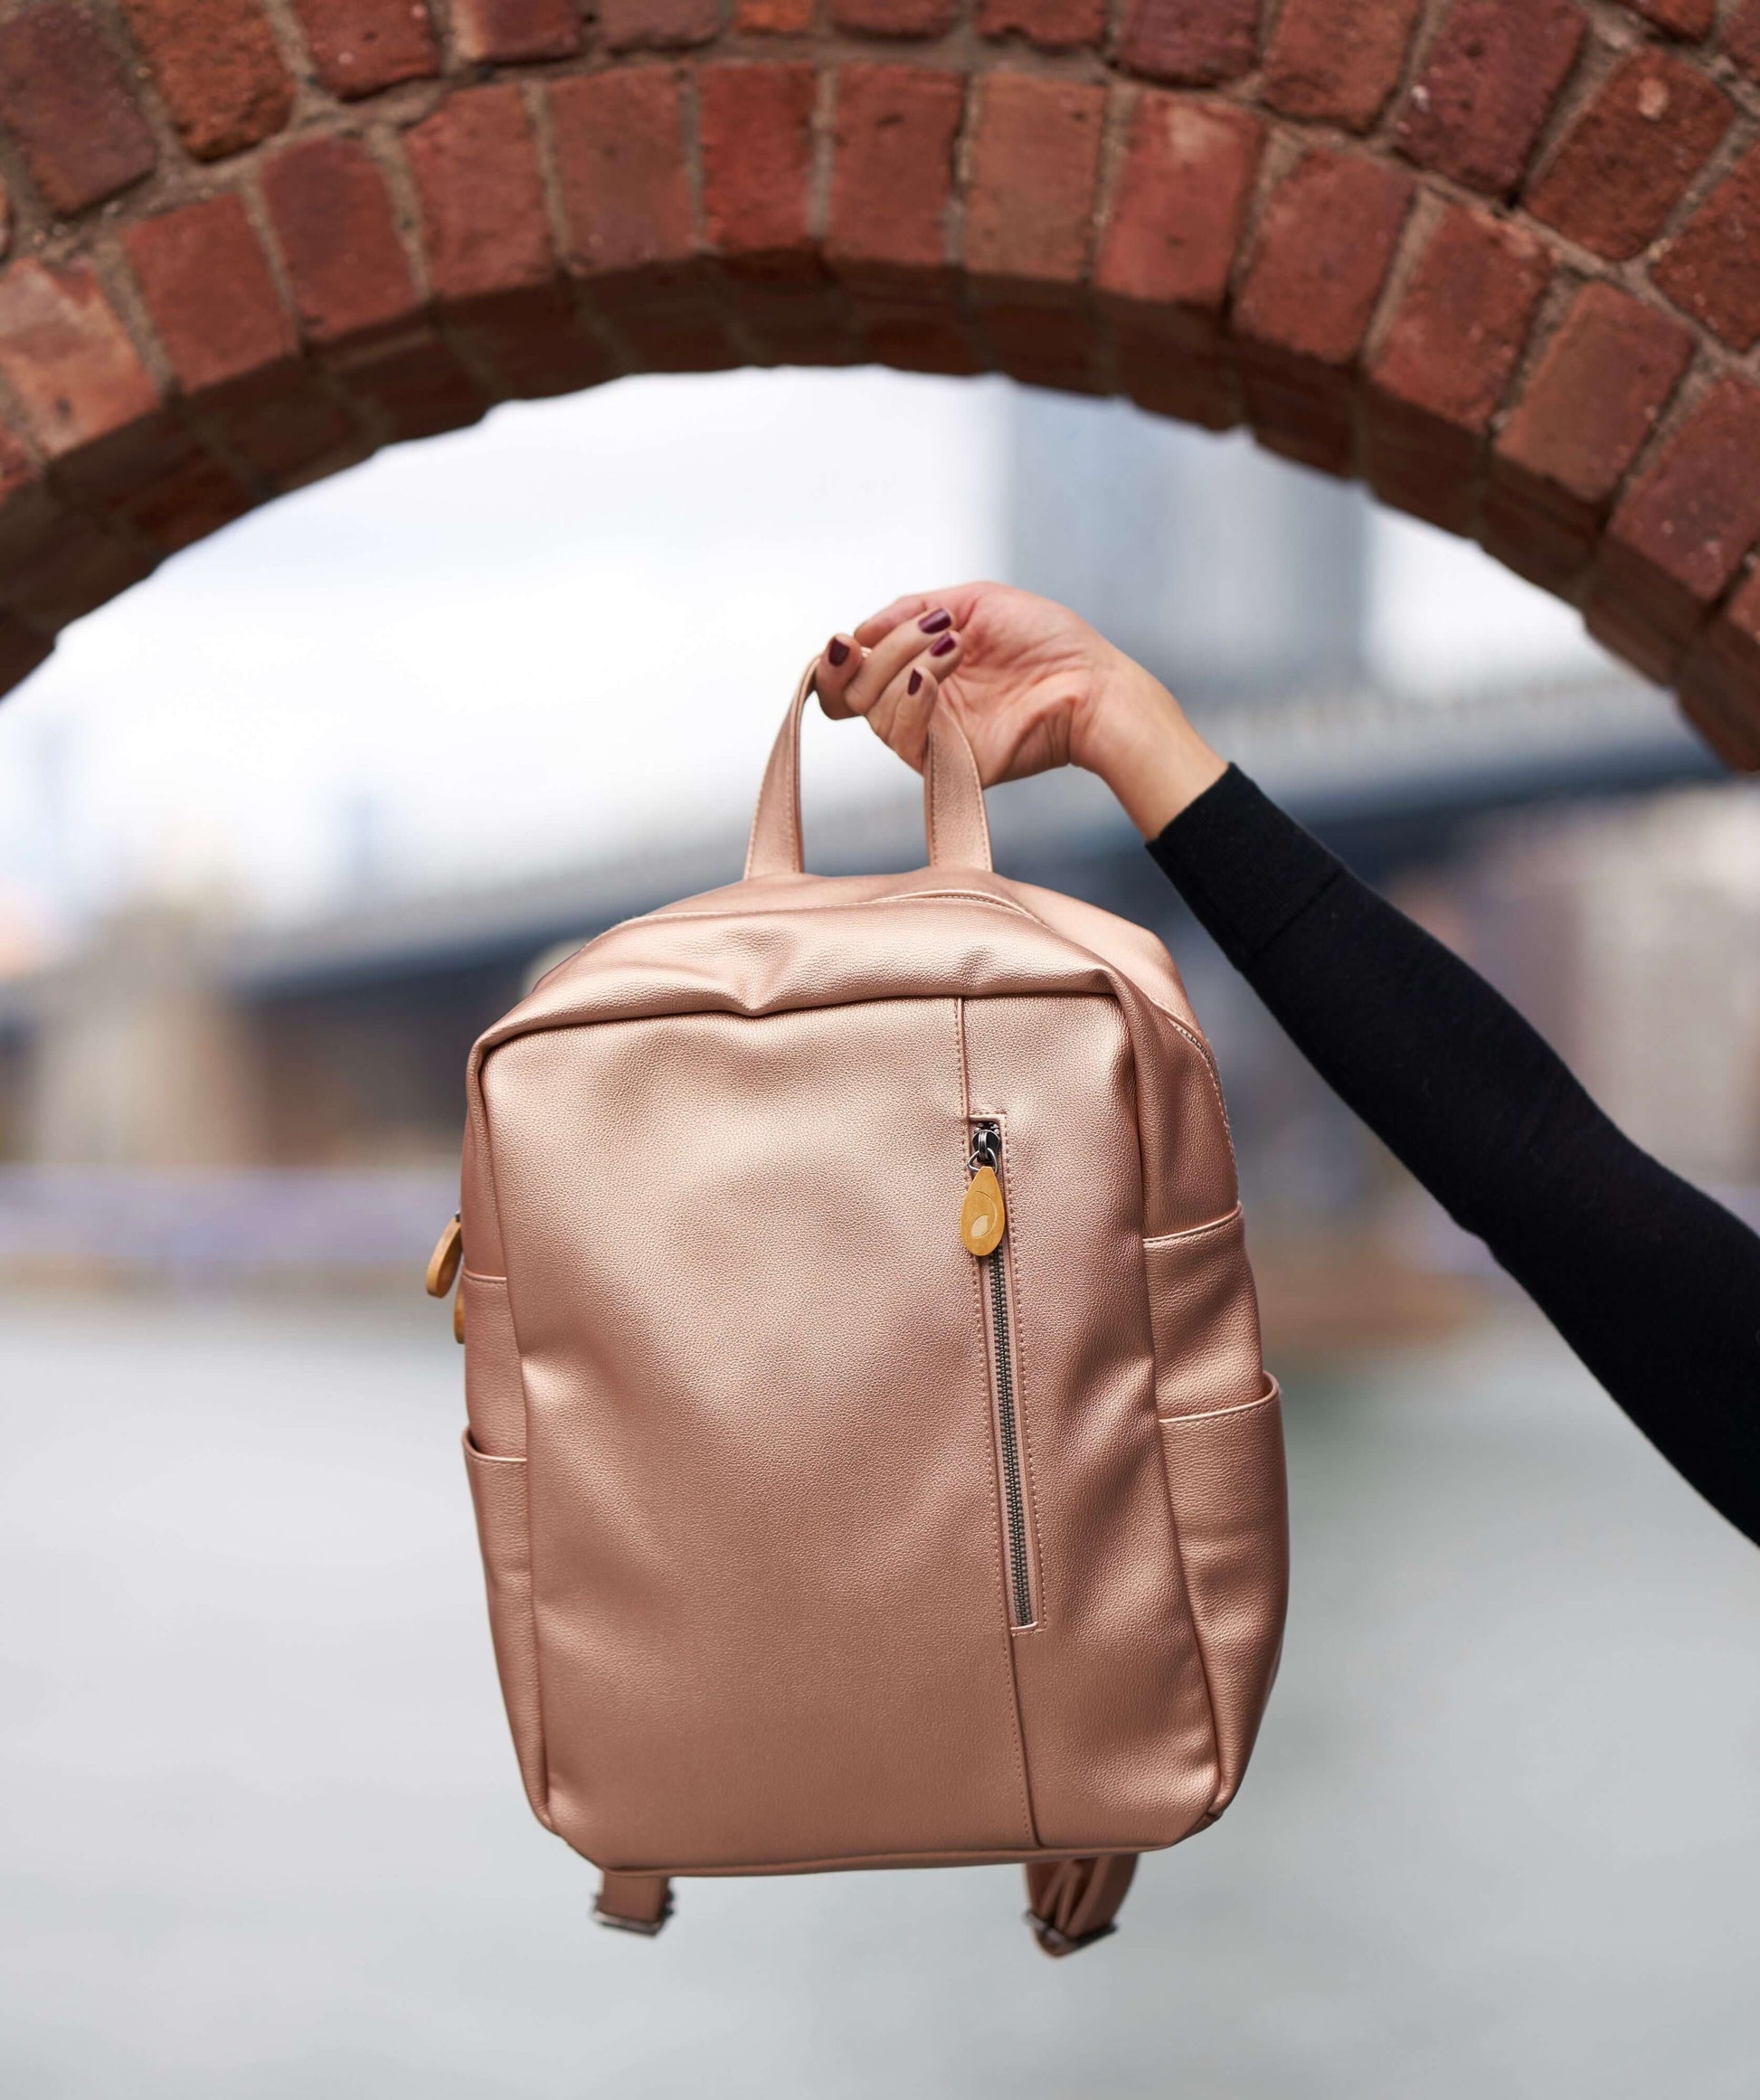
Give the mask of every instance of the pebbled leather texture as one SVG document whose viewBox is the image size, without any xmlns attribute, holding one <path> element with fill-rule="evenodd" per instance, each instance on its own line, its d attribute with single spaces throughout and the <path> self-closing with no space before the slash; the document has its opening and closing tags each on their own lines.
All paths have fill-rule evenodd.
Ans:
<svg viewBox="0 0 1760 2100">
<path fill-rule="evenodd" d="M 1087 1864 L 1057 1878 L 1053 1935 L 1081 1939 L 1072 1890 L 1125 1884 L 1107 1859 L 1175 1842 L 1216 1816 L 1237 1787 L 1275 1669 L 1288 1577 L 1282 1452 L 1275 1388 L 1264 1377 L 1220 1085 L 1170 957 L 1140 928 L 989 872 L 976 772 L 956 727 L 925 804 L 941 837 L 985 864 L 836 880 L 800 874 L 795 743 L 803 686 L 770 761 L 747 880 L 610 930 L 552 972 L 472 1053 L 463 1188 L 470 1461 L 502 1686 L 532 1805 L 568 1842 L 617 1878 L 1005 1859 Z M 986 1271 L 959 1237 L 975 1123 L 999 1126 L 1008 1378 L 1001 1378 Z M 1013 1584 L 1004 1387 L 1013 1406 L 1028 1613 Z"/>
</svg>

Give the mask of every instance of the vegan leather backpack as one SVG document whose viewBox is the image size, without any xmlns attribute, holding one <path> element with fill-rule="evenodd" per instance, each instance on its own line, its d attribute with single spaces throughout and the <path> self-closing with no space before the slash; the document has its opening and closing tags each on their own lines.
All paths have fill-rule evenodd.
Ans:
<svg viewBox="0 0 1760 2100">
<path fill-rule="evenodd" d="M 767 765 L 743 881 L 619 925 L 584 945 L 479 1040 L 470 1061 L 461 1208 L 429 1271 L 436 1296 L 459 1283 L 469 1430 L 465 1441 L 500 1679 L 527 1795 L 537 1818 L 603 1871 L 596 1915 L 608 1925 L 654 1934 L 670 1913 L 670 1878 L 1024 1861 L 1036 1935 L 1056 1955 L 1105 1935 L 1141 1851 L 1169 1846 L 1216 1819 L 1238 1787 L 1276 1667 L 1287 1588 L 1286 1514 L 1279 1395 L 1264 1372 L 1224 1105 L 1213 1061 L 1167 951 L 1145 932 L 1079 902 L 994 875 L 978 771 L 948 707 L 934 712 L 924 784 L 930 866 L 903 876 L 817 878 L 802 872 L 798 761 L 804 677 Z"/>
</svg>

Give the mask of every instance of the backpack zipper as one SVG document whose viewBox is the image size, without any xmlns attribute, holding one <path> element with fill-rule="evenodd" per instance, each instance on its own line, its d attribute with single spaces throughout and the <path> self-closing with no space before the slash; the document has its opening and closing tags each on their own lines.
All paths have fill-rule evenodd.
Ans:
<svg viewBox="0 0 1760 2100">
<path fill-rule="evenodd" d="M 1011 1621 L 1016 1627 L 1033 1624 L 1032 1594 L 1027 1557 L 1027 1528 L 1011 1348 L 1008 1284 L 1001 1240 L 1006 1228 L 1006 1208 L 1000 1183 L 1001 1130 L 998 1123 L 986 1120 L 974 1125 L 968 1165 L 971 1177 L 961 1216 L 962 1243 L 979 1258 L 989 1300 L 989 1339 L 993 1354 L 1008 1547 Z"/>
</svg>

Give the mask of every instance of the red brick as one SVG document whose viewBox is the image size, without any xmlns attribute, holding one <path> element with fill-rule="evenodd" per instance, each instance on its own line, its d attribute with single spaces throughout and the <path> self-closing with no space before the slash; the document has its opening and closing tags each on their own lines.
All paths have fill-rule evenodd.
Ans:
<svg viewBox="0 0 1760 2100">
<path fill-rule="evenodd" d="M 370 347 L 345 354 L 331 364 L 347 395 L 362 405 L 393 442 L 427 438 L 479 421 L 490 403 L 472 376 L 464 369 L 449 346 L 424 330 L 411 330 L 390 341 L 378 340 Z"/>
<path fill-rule="evenodd" d="M 542 282 L 555 274 L 543 190 L 532 133 L 518 87 L 508 82 L 459 90 L 406 136 L 406 148 L 421 205 L 423 234 L 432 289 L 442 300 L 462 300 Z"/>
<path fill-rule="evenodd" d="M 1575 62 L 1585 33 L 1585 19 L 1573 0 L 1455 0 L 1426 54 L 1423 73 L 1411 90 L 1397 127 L 1397 144 L 1409 158 L 1481 191 L 1500 194 L 1514 190 L 1550 109 Z"/>
<path fill-rule="evenodd" d="M 1268 203 L 1235 315 L 1235 331 L 1244 338 L 1328 365 L 1348 366 L 1358 354 L 1388 270 L 1413 191 L 1412 178 L 1365 156 L 1322 148 L 1310 153 L 1281 184 Z"/>
<path fill-rule="evenodd" d="M 739 31 L 749 33 L 805 34 L 812 29 L 817 0 L 737 0 L 733 23 Z"/>
<path fill-rule="evenodd" d="M 1097 262 L 1094 282 L 1102 291 L 1133 304 L 1220 309 L 1263 151 L 1263 133 L 1260 122 L 1246 112 L 1223 104 L 1201 104 L 1153 90 L 1142 92 L 1133 114 Z"/>
<path fill-rule="evenodd" d="M 951 26 L 957 13 L 952 0 L 829 0 L 832 23 L 836 28 L 856 33 L 904 38 L 936 37 L 945 33 Z"/>
<path fill-rule="evenodd" d="M 241 202 L 235 194 L 227 193 L 154 217 L 127 231 L 122 240 L 146 306 L 182 388 L 190 393 L 218 387 L 289 358 L 298 348 L 296 333 Z"/>
<path fill-rule="evenodd" d="M 86 447 L 61 463 L 59 478 L 68 490 L 107 516 L 126 521 L 164 553 L 176 552 L 243 515 L 251 506 L 251 495 L 174 410 L 147 416 L 100 444 Z"/>
<path fill-rule="evenodd" d="M 203 399 L 203 415 L 214 424 L 232 453 L 273 489 L 281 490 L 315 477 L 314 469 L 329 471 L 364 457 L 372 447 L 358 419 L 304 364 L 292 362 L 250 377 Z"/>
<path fill-rule="evenodd" d="M 938 272 L 944 263 L 946 218 L 952 194 L 955 143 L 964 101 L 965 76 L 914 65 L 847 65 L 837 73 L 834 166 L 827 251 L 842 270 Z"/>
<path fill-rule="evenodd" d="M 640 66 L 557 81 L 549 94 L 557 172 L 572 256 L 591 273 L 613 274 L 684 261 L 696 252 L 684 135 L 683 99 L 678 77 L 669 67 Z"/>
<path fill-rule="evenodd" d="M 966 75 L 915 66 L 875 64 L 845 66 L 837 75 L 834 168 L 826 254 L 855 300 L 854 317 L 869 359 L 913 369 L 970 374 L 981 366 L 956 304 L 951 273 L 946 264 L 946 222 L 954 184 L 954 154 L 966 90 Z"/>
<path fill-rule="evenodd" d="M 153 138 L 116 55 L 97 21 L 84 7 L 52 1 L 0 25 L 0 115 L 17 138 L 32 174 L 55 213 L 72 214 L 151 174 L 157 159 Z"/>
<path fill-rule="evenodd" d="M 1727 130 L 1735 108 L 1697 69 L 1652 46 L 1633 53 L 1619 65 L 1528 193 L 1528 210 L 1574 240 L 1613 260 L 1628 260 L 1648 246 Z"/>
<path fill-rule="evenodd" d="M 720 0 L 599 0 L 598 15 L 607 47 L 615 52 L 640 49 L 665 50 L 701 44 L 713 39 L 720 27 Z"/>
<path fill-rule="evenodd" d="M 1593 281 L 1585 286 L 1546 346 L 1495 443 L 1495 468 L 1520 478 L 1568 511 L 1578 506 L 1592 517 L 1610 501 L 1688 366 L 1694 345 L 1689 329 L 1613 286 Z"/>
<path fill-rule="evenodd" d="M 1485 430 L 1515 367 L 1550 274 L 1549 256 L 1542 241 L 1467 205 L 1449 205 L 1410 272 L 1369 372 L 1375 394 L 1475 437 Z"/>
<path fill-rule="evenodd" d="M 0 563 L 17 551 L 22 519 L 24 533 L 35 533 L 46 514 L 50 499 L 33 459 L 20 438 L 0 422 Z"/>
<path fill-rule="evenodd" d="M 1085 273 L 1092 244 L 1093 205 L 1105 105 L 1103 88 L 1004 72 L 984 75 L 972 149 L 963 251 L 968 270 L 979 278 L 1036 286 L 1078 283 Z"/>
<path fill-rule="evenodd" d="M 365 97 L 408 80 L 435 76 L 440 71 L 439 49 L 424 0 L 293 0 L 320 81 L 330 92 L 345 100 Z"/>
<path fill-rule="evenodd" d="M 1372 127 L 1396 84 L 1422 0 L 1381 0 L 1375 5 L 1361 0 L 1286 0 L 1267 53 L 1262 99 L 1281 113 L 1304 120 L 1332 122 L 1359 133 Z"/>
<path fill-rule="evenodd" d="M 469 62 L 544 61 L 571 56 L 582 46 L 582 13 L 577 0 L 452 0 L 451 14 L 453 32 L 460 57 Z"/>
<path fill-rule="evenodd" d="M 1112 311 L 1114 365 L 1120 388 L 1145 409 L 1214 429 L 1228 428 L 1241 418 L 1239 399 L 1220 317 L 1263 147 L 1263 129 L 1257 119 L 1230 105 L 1196 103 L 1184 97 L 1147 90 L 1133 112 L 1095 269 L 1095 284 Z"/>
<path fill-rule="evenodd" d="M 294 90 L 267 20 L 256 0 L 123 0 L 131 27 L 186 147 L 197 160 L 217 159 L 236 153 L 284 128 L 291 109 Z"/>
<path fill-rule="evenodd" d="M 1059 391 L 1102 395 L 1112 392 L 1112 383 L 1102 364 L 1103 342 L 1094 315 L 1018 298 L 986 304 L 981 316 L 981 336 L 988 347 L 987 364 L 1024 383 Z"/>
<path fill-rule="evenodd" d="M 11 431 L 0 430 L 0 601 L 29 628 L 41 634 L 52 633 L 138 581 L 147 572 L 149 563 L 115 535 L 108 516 L 100 521 L 69 509 L 61 491 L 52 492 Z"/>
<path fill-rule="evenodd" d="M 1708 712 L 1702 695 L 1693 686 L 1694 666 L 1691 657 L 1680 671 L 1675 699 L 1680 713 L 1723 763 L 1736 772 L 1760 771 L 1760 727 L 1744 714 L 1739 721 L 1729 718 L 1719 705 Z"/>
<path fill-rule="evenodd" d="M 80 262 L 56 269 L 29 259 L 13 263 L 0 279 L 0 370 L 18 395 L 39 446 L 56 459 L 124 428 L 157 407 L 157 393 L 134 344 L 89 264 Z"/>
<path fill-rule="evenodd" d="M 585 331 L 571 286 L 554 280 L 478 296 L 467 305 L 449 307 L 445 316 L 449 336 L 468 345 L 475 364 L 492 371 L 499 396 L 525 399 L 553 396 L 596 384 L 615 374 L 604 344 Z"/>
<path fill-rule="evenodd" d="M 964 259 L 980 302 L 989 363 L 1026 383 L 1097 393 L 1107 390 L 1100 365 L 1101 338 L 1093 314 L 1069 303 L 1067 289 L 1085 277 L 1093 248 L 1094 203 L 1106 97 L 1103 88 L 1006 72 L 985 76 L 973 144 L 964 229 Z"/>
<path fill-rule="evenodd" d="M 710 244 L 719 253 L 753 267 L 774 270 L 809 250 L 809 194 L 813 150 L 811 119 L 816 92 L 815 71 L 808 64 L 721 64 L 704 69 L 698 79 L 705 221 Z"/>
<path fill-rule="evenodd" d="M 382 171 L 364 147 L 349 140 L 314 138 L 285 147 L 266 164 L 261 177 L 263 193 L 303 330 L 312 343 L 326 346 L 406 320 L 419 309 L 421 299 L 395 228 L 391 200 Z"/>
<path fill-rule="evenodd" d="M 1550 273 L 1549 252 L 1535 237 L 1466 205 L 1446 207 L 1408 276 L 1370 369 L 1365 415 L 1367 479 L 1384 499 L 1453 531 L 1471 529 L 1481 440 L 1514 370 Z"/>
<path fill-rule="evenodd" d="M 1367 157 L 1322 148 L 1310 153 L 1277 188 L 1267 204 L 1232 320 L 1243 354 L 1243 383 L 1252 420 L 1266 445 L 1326 471 L 1346 472 L 1351 464 L 1351 373 L 1389 269 L 1414 188 L 1411 176 Z"/>
<path fill-rule="evenodd" d="M 849 365 L 866 361 L 850 301 L 839 287 L 822 275 L 814 279 L 769 275 L 743 277 L 732 297 L 741 322 L 753 338 L 758 364 Z"/>
<path fill-rule="evenodd" d="M 1629 0 L 1637 12 L 1674 35 L 1687 40 L 1698 41 L 1709 34 L 1716 20 L 1716 0 Z"/>
<path fill-rule="evenodd" d="M 1760 0 L 1741 0 L 1741 4 L 1724 24 L 1721 40 L 1723 49 L 1736 64 L 1753 80 L 1760 80 Z"/>
<path fill-rule="evenodd" d="M 40 631 L 54 632 L 144 579 L 155 565 L 132 544 L 127 544 L 109 525 L 76 513 L 65 512 L 34 543 L 8 563 L 0 583 L 7 608 Z"/>
<path fill-rule="evenodd" d="M 1214 355 L 1203 355 L 1160 329 L 1124 325 L 1115 331 L 1112 350 L 1119 390 L 1144 410 L 1219 432 L 1233 428 L 1242 421 L 1241 393 L 1226 362 Z"/>
<path fill-rule="evenodd" d="M 1725 762 L 1741 771 L 1760 771 L 1760 571 L 1750 572 L 1692 647 L 1680 668 L 1679 698 L 1683 713 Z"/>
<path fill-rule="evenodd" d="M 11 692 L 51 655 L 53 646 L 52 641 L 41 637 L 11 615 L 0 615 L 0 693 Z"/>
<path fill-rule="evenodd" d="M 1097 44 L 1104 33 L 1107 14 L 1106 0 L 979 0 L 978 24 L 980 34 L 996 39 L 1017 33 L 1041 48 L 1053 50 L 1074 49 Z"/>
<path fill-rule="evenodd" d="M 47 541 L 52 541 L 67 514 L 60 495 L 51 489 L 44 476 L 21 440 L 11 429 L 0 424 L 0 602 L 15 605 L 14 582 L 21 564 L 32 562 Z"/>
<path fill-rule="evenodd" d="M 858 317 L 870 360 L 894 368 L 953 376 L 972 376 L 985 370 L 985 361 L 978 355 L 969 332 L 952 309 L 908 304 L 894 307 L 875 302 L 861 306 Z"/>
<path fill-rule="evenodd" d="M 1742 380 L 1726 377 L 1713 384 L 1617 506 L 1604 540 L 1597 596 L 1614 602 L 1627 621 L 1644 624 L 1667 640 L 1682 641 L 1732 581 L 1760 530 L 1760 478 L 1753 465 L 1760 451 L 1760 390 Z"/>
<path fill-rule="evenodd" d="M 1232 80 L 1250 71 L 1255 61 L 1259 0 L 1131 0 L 1120 48 L 1121 61 L 1128 71 L 1172 84 L 1211 85 Z"/>
<path fill-rule="evenodd" d="M 1760 251 L 1755 233 L 1760 228 L 1760 147 L 1750 150 L 1715 190 L 1651 270 L 1652 279 L 1670 300 L 1736 350 L 1746 351 L 1760 338 Z"/>
</svg>

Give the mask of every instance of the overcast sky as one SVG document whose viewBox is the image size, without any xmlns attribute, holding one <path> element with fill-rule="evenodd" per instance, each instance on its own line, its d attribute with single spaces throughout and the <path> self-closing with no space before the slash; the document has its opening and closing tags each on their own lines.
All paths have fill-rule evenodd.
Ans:
<svg viewBox="0 0 1760 2100">
<path fill-rule="evenodd" d="M 225 884 L 277 914 L 317 910 L 355 884 L 486 880 L 593 855 L 745 806 L 800 663 L 825 635 L 900 591 L 1007 569 L 1005 387 L 869 373 L 755 373 L 629 381 L 561 402 L 506 406 L 473 430 L 394 450 L 238 523 L 66 633 L 52 660 L 0 709 L 0 957 L 63 917 L 136 891 Z M 1385 515 L 1374 527 L 1371 652 L 1384 681 L 1421 694 L 1495 675 L 1590 673 L 1604 663 L 1570 613 L 1456 541 Z M 889 782 L 894 763 L 856 726 L 818 724 L 809 750 L 809 789 L 828 799 Z"/>
</svg>

